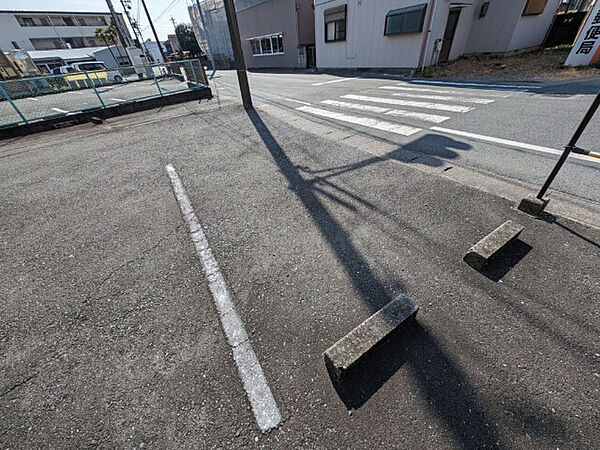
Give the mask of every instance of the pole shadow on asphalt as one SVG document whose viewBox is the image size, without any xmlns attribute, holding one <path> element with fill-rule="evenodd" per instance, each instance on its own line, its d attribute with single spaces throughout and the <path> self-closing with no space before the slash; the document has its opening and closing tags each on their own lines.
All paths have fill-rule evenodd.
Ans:
<svg viewBox="0 0 600 450">
<path fill-rule="evenodd" d="M 491 417 L 486 414 L 484 405 L 463 371 L 451 359 L 427 330 L 417 323 L 413 322 L 387 340 L 351 374 L 345 380 L 342 385 L 333 383 L 337 393 L 347 408 L 360 408 L 406 363 L 425 394 L 433 412 L 464 447 L 487 445 L 505 447 Z M 367 263 L 344 229 L 330 214 L 317 196 L 312 181 L 305 179 L 281 147 L 261 118 L 257 111 L 252 108 L 246 111 L 257 132 L 273 158 L 279 170 L 287 179 L 290 189 L 294 191 L 333 251 L 357 290 L 374 313 L 393 298 L 383 284 L 369 268 Z"/>
</svg>

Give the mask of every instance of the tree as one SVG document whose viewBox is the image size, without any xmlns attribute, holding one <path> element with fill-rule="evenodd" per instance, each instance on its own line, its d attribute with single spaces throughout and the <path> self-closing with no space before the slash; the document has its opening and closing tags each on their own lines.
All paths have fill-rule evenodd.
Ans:
<svg viewBox="0 0 600 450">
<path fill-rule="evenodd" d="M 188 51 L 194 56 L 201 56 L 202 53 L 193 31 L 189 25 L 184 24 L 180 24 L 175 28 L 175 32 L 178 40 L 182 51 Z"/>
<path fill-rule="evenodd" d="M 96 28 L 95 31 L 95 38 L 100 39 L 104 42 L 108 49 L 112 57 L 116 62 L 118 60 L 117 59 L 112 51 L 110 44 L 112 40 L 112 36 L 108 33 L 108 28 L 106 29 L 100 28 Z"/>
</svg>

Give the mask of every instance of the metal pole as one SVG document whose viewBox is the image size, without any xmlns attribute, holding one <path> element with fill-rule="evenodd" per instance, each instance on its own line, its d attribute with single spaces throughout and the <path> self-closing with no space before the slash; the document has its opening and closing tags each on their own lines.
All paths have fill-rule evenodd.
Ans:
<svg viewBox="0 0 600 450">
<path fill-rule="evenodd" d="M 244 109 L 252 109 L 252 103 L 247 76 L 246 68 L 241 43 L 237 19 L 233 0 L 224 0 L 224 3 L 233 52 L 234 52 L 235 63 Z"/>
<path fill-rule="evenodd" d="M 542 200 L 549 187 L 564 164 L 564 163 L 569 155 L 576 147 L 576 143 L 587 126 L 600 105 L 600 91 L 594 101 L 588 110 L 571 139 L 565 148 L 565 149 L 551 173 L 539 192 L 537 196 L 538 200 Z"/>
<path fill-rule="evenodd" d="M 158 81 L 156 77 L 152 66 L 150 66 L 150 70 L 151 72 L 157 87 L 160 95 L 162 98 L 163 94 Z"/>
<path fill-rule="evenodd" d="M 193 63 L 194 60 L 190 60 L 189 62 L 190 64 L 190 68 L 192 72 L 195 82 L 195 88 L 198 88 L 199 86 L 196 71 L 194 66 Z M 198 60 L 200 64 L 201 67 L 201 60 Z"/>
<path fill-rule="evenodd" d="M 103 101 L 99 94 L 95 85 L 92 81 L 87 71 L 84 72 L 90 84 L 98 98 L 102 107 L 105 108 L 106 108 L 106 106 Z"/>
<path fill-rule="evenodd" d="M 208 37 L 208 33 L 204 19 L 204 17 L 200 5 L 199 0 L 196 0 L 196 4 L 198 9 L 199 18 L 201 23 L 204 36 L 206 43 L 206 49 L 210 57 L 211 62 L 213 71 L 211 76 L 211 80 L 213 78 L 216 71 L 216 65 L 214 59 L 213 53 L 209 43 Z"/>
<path fill-rule="evenodd" d="M 147 17 L 152 31 L 159 49 L 162 58 L 164 63 L 168 62 L 167 61 L 160 42 L 158 37 L 153 23 L 145 2 L 145 0 L 141 0 L 141 2 L 145 11 Z"/>
<path fill-rule="evenodd" d="M 118 20 L 117 13 L 116 13 L 112 4 L 111 0 L 106 0 L 108 7 L 115 24 L 119 38 L 124 48 L 128 48 L 128 42 L 125 40 L 123 32 L 121 28 L 121 24 Z M 130 64 L 132 64 L 132 62 L 128 54 L 127 56 L 127 60 L 128 58 Z"/>
<path fill-rule="evenodd" d="M 14 103 L 5 90 L 1 83 L 0 84 L 0 94 L 1 94 L 6 98 L 9 103 L 15 110 L 25 124 L 28 124 L 28 122 L 24 115 L 22 113 Z"/>
</svg>

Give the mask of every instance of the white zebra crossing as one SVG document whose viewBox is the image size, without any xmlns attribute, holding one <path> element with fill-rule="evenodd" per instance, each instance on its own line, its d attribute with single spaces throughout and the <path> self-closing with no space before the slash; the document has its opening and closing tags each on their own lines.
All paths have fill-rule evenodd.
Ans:
<svg viewBox="0 0 600 450">
<path fill-rule="evenodd" d="M 397 90 L 401 91 L 420 92 L 427 92 L 445 94 L 473 95 L 492 97 L 506 98 L 512 94 L 502 95 L 488 92 L 483 90 L 479 90 L 475 93 L 464 90 L 463 91 L 448 89 L 436 89 L 432 88 L 420 87 L 410 87 L 403 85 L 397 86 L 382 86 L 378 89 Z"/>
<path fill-rule="evenodd" d="M 342 95 L 342 98 L 363 101 L 375 103 L 379 103 L 402 106 L 406 106 L 418 108 L 437 110 L 443 111 L 465 113 L 473 110 L 473 107 L 458 105 L 453 105 L 438 103 L 423 102 L 417 101 L 404 100 L 393 98 L 378 97 L 350 94 Z"/>
<path fill-rule="evenodd" d="M 324 100 L 319 103 L 338 107 L 357 110 L 372 112 L 401 117 L 411 118 L 436 123 L 441 123 L 451 118 L 449 116 L 444 116 L 397 109 L 393 109 L 369 105 L 332 100 Z"/>
<path fill-rule="evenodd" d="M 432 100 L 445 101 L 453 101 L 465 103 L 488 104 L 492 103 L 496 100 L 488 99 L 465 97 L 446 96 L 436 95 L 419 94 L 405 93 L 394 93 L 391 95 L 410 98 L 415 98 Z"/>
<path fill-rule="evenodd" d="M 398 134 L 405 136 L 410 136 L 422 130 L 419 128 L 409 126 L 365 117 L 350 115 L 308 106 L 302 106 L 295 109 L 297 110 L 309 113 L 314 115 L 333 119 L 349 123 L 360 125 L 371 128 Z"/>
</svg>

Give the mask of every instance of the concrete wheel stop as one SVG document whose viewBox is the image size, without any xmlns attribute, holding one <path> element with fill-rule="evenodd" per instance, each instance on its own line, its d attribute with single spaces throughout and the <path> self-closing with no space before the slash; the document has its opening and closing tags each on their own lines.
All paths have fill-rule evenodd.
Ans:
<svg viewBox="0 0 600 450">
<path fill-rule="evenodd" d="M 463 258 L 464 261 L 472 267 L 481 272 L 489 261 L 496 257 L 512 242 L 516 240 L 525 227 L 510 220 L 508 220 L 470 248 Z"/>
<path fill-rule="evenodd" d="M 549 201 L 550 200 L 538 199 L 535 195 L 530 195 L 522 200 L 518 206 L 518 210 L 522 211 L 528 214 L 533 216 L 537 216 L 543 212 Z"/>
<path fill-rule="evenodd" d="M 325 364 L 331 376 L 338 382 L 342 382 L 347 372 L 354 368 L 389 336 L 402 326 L 408 323 L 416 316 L 419 306 L 406 295 L 400 295 L 386 305 L 355 328 L 324 352 Z"/>
</svg>

